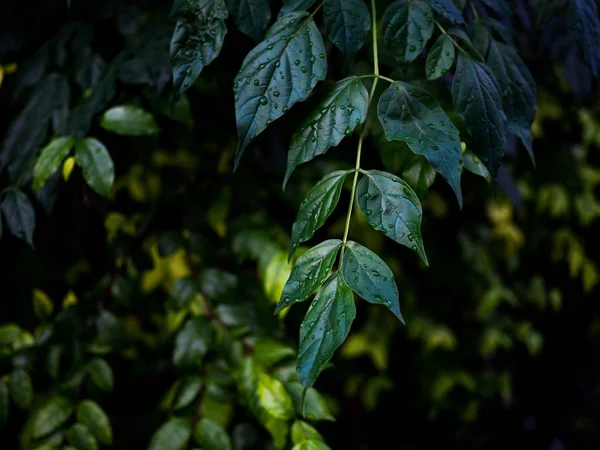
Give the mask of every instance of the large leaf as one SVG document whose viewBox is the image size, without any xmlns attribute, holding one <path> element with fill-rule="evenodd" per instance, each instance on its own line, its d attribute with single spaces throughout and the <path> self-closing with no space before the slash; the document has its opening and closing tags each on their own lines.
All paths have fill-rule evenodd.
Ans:
<svg viewBox="0 0 600 450">
<path fill-rule="evenodd" d="M 342 276 L 346 284 L 363 299 L 374 304 L 383 304 L 403 323 L 405 322 L 400 311 L 398 290 L 391 269 L 375 253 L 363 246 L 350 240 L 347 245 L 342 264 Z"/>
<path fill-rule="evenodd" d="M 600 20 L 597 7 L 595 0 L 570 0 L 568 8 L 568 23 L 570 31 L 574 36 L 578 47 L 585 60 L 595 76 L 600 79 Z"/>
<path fill-rule="evenodd" d="M 149 445 L 148 450 L 182 450 L 186 449 L 189 440 L 191 436 L 191 424 L 189 418 L 172 418 L 161 426 L 154 434 Z"/>
<path fill-rule="evenodd" d="M 439 37 L 428 54 L 426 62 L 426 69 L 427 79 L 432 80 L 436 79 L 446 74 L 451 68 L 454 62 L 455 56 L 455 51 L 453 42 L 447 35 L 443 34 L 439 36 Z"/>
<path fill-rule="evenodd" d="M 225 21 L 229 15 L 223 0 L 197 0 L 193 2 L 182 2 L 183 6 L 179 11 L 180 17 L 176 25 L 170 45 L 170 54 L 173 73 L 174 99 L 176 99 L 188 89 L 206 66 L 212 62 L 220 53 L 227 31 Z"/>
<path fill-rule="evenodd" d="M 316 0 L 284 0 L 282 9 L 281 7 L 280 15 L 285 15 L 293 12 L 300 11 L 305 11 L 314 4 Z"/>
<path fill-rule="evenodd" d="M 20 239 L 24 240 L 32 246 L 33 241 L 33 235 L 35 227 L 35 212 L 33 207 L 26 194 L 19 190 L 10 188 L 2 192 L 3 198 L 0 208 L 11 234 Z"/>
<path fill-rule="evenodd" d="M 420 202 L 417 196 L 407 183 L 392 174 L 376 170 L 372 170 L 367 172 L 359 184 L 357 192 L 359 205 L 372 227 L 399 243 L 408 247 L 417 252 L 423 261 L 428 264 L 421 236 L 420 228 L 422 216 L 422 210 Z"/>
<path fill-rule="evenodd" d="M 485 57 L 487 54 L 491 39 L 489 29 L 481 22 L 478 21 L 470 23 L 467 29 L 467 34 L 471 40 L 472 43 L 479 53 Z"/>
<path fill-rule="evenodd" d="M 324 44 L 319 31 L 312 19 L 304 12 L 295 12 L 282 17 L 270 28 L 264 41 L 257 45 L 246 57 L 234 82 L 238 136 L 238 150 L 235 163 L 237 167 L 243 153 L 252 140 L 272 122 L 282 116 L 293 104 L 306 99 L 318 81 L 325 78 L 327 68 Z"/>
<path fill-rule="evenodd" d="M 396 81 L 381 95 L 378 107 L 378 114 L 388 140 L 397 140 L 405 142 L 414 153 L 425 156 L 429 162 L 451 186 L 455 193 L 459 203 L 462 208 L 462 195 L 460 183 L 460 177 L 462 170 L 462 154 L 459 133 L 433 96 L 423 89 L 406 83 Z"/>
<path fill-rule="evenodd" d="M 24 369 L 16 369 L 11 373 L 10 380 L 10 388 L 13 400 L 20 408 L 28 409 L 32 403 L 34 394 L 33 385 L 30 375 Z"/>
<path fill-rule="evenodd" d="M 74 144 L 75 139 L 71 137 L 61 137 L 51 141 L 45 148 L 43 148 L 34 167 L 33 180 L 32 187 L 35 192 L 41 189 L 49 178 L 57 171 Z"/>
<path fill-rule="evenodd" d="M 79 450 L 98 450 L 98 445 L 96 440 L 86 425 L 80 423 L 76 423 L 70 427 L 66 434 L 68 442 L 75 448 Z"/>
<path fill-rule="evenodd" d="M 257 394 L 259 405 L 271 416 L 278 419 L 288 420 L 292 418 L 294 414 L 294 407 L 291 399 L 283 384 L 278 380 L 264 373 L 258 374 Z"/>
<path fill-rule="evenodd" d="M 204 450 L 232 450 L 232 445 L 231 440 L 223 428 L 212 420 L 203 417 L 197 424 L 194 431 L 194 436 L 198 444 L 201 445 Z"/>
<path fill-rule="evenodd" d="M 112 369 L 109 365 L 104 359 L 100 358 L 94 358 L 88 363 L 87 368 L 92 382 L 101 389 L 105 391 L 112 391 L 114 384 L 114 377 Z"/>
<path fill-rule="evenodd" d="M 417 58 L 424 49 L 434 30 L 434 20 L 432 11 L 428 4 L 420 0 L 397 0 L 388 7 L 383 17 L 383 28 L 382 33 L 384 42 L 394 57 L 403 62 L 410 62 Z"/>
<path fill-rule="evenodd" d="M 542 24 L 546 22 L 552 18 L 557 11 L 565 6 L 568 0 L 549 0 L 539 1 L 539 0 L 535 2 L 535 9 L 536 21 L 538 25 Z"/>
<path fill-rule="evenodd" d="M 465 22 L 463 17 L 461 13 L 451 0 L 427 0 L 427 3 L 439 14 L 452 22 L 456 24 L 464 24 Z"/>
<path fill-rule="evenodd" d="M 331 358 L 334 352 L 344 341 L 349 331 L 356 314 L 354 299 L 351 290 L 336 272 L 330 276 L 320 289 L 312 303 L 300 327 L 300 344 L 297 367 L 297 373 L 300 383 L 306 387 L 312 386 L 316 380 L 322 368 Z"/>
<path fill-rule="evenodd" d="M 269 24 L 271 19 L 271 10 L 269 4 L 269 0 L 227 0 L 227 4 L 229 11 L 233 17 L 236 24 L 241 32 L 252 38 L 258 43 L 264 38 L 265 31 Z"/>
<path fill-rule="evenodd" d="M 92 138 L 87 138 L 76 143 L 76 162 L 82 169 L 84 178 L 90 187 L 97 193 L 107 198 L 114 182 L 115 174 L 114 165 L 111 157 L 105 146 L 99 140 Z"/>
<path fill-rule="evenodd" d="M 346 171 L 334 171 L 323 178 L 310 190 L 301 204 L 295 221 L 292 229 L 290 258 L 298 246 L 303 242 L 308 240 L 314 235 L 315 231 L 325 224 L 326 221 L 337 205 L 346 175 L 350 172 Z"/>
<path fill-rule="evenodd" d="M 452 92 L 454 107 L 457 112 L 464 120 L 472 141 L 472 146 L 486 164 L 494 181 L 495 179 L 505 151 L 505 126 L 506 120 L 502 107 L 502 99 L 497 81 L 490 69 L 485 65 L 474 60 L 460 53 L 452 88 Z"/>
<path fill-rule="evenodd" d="M 324 5 L 324 20 L 327 33 L 331 41 L 345 54 L 351 56 L 358 52 L 368 39 L 371 25 L 370 14 L 363 0 L 325 0 Z"/>
<path fill-rule="evenodd" d="M 342 243 L 340 239 L 332 239 L 323 242 L 305 252 L 295 263 L 289 278 L 284 287 L 280 301 L 275 310 L 276 313 L 296 302 L 301 302 L 307 299 L 315 290 L 319 288 L 328 277 Z"/>
<path fill-rule="evenodd" d="M 79 422 L 87 426 L 91 433 L 101 442 L 108 445 L 112 444 L 113 436 L 109 418 L 99 405 L 95 402 L 91 400 L 83 400 L 77 405 L 76 415 L 78 422 Z"/>
<path fill-rule="evenodd" d="M 32 425 L 31 432 L 33 438 L 38 438 L 46 436 L 63 424 L 71 415 L 73 411 L 73 408 L 70 402 L 64 397 L 55 397 L 39 408 L 35 413 L 32 419 Z"/>
<path fill-rule="evenodd" d="M 130 136 L 143 136 L 155 134 L 160 130 L 151 114 L 142 108 L 134 105 L 123 105 L 111 108 L 103 113 L 100 124 L 103 128 L 121 135 Z"/>
<path fill-rule="evenodd" d="M 507 120 L 506 129 L 520 138 L 527 150 L 533 162 L 534 161 L 531 128 L 536 112 L 536 85 L 527 67 L 521 59 L 514 48 L 500 42 L 492 42 L 490 46 L 487 63 L 497 80 L 502 83 L 503 87 L 501 91 L 503 103 L 503 109 Z"/>
<path fill-rule="evenodd" d="M 368 93 L 362 81 L 357 77 L 351 76 L 336 83 L 326 97 L 318 106 L 303 122 L 293 135 L 288 156 L 287 168 L 284 183 L 284 188 L 296 166 L 311 160 L 315 157 L 324 153 L 332 146 L 338 145 L 344 137 L 352 134 L 356 126 L 366 120 L 368 100 Z"/>
<path fill-rule="evenodd" d="M 175 341 L 175 347 L 173 353 L 173 362 L 176 367 L 181 368 L 189 368 L 198 367 L 201 363 L 212 343 L 213 334 L 210 323 L 206 317 L 193 318 L 188 320 L 183 328 L 178 334 Z"/>
</svg>

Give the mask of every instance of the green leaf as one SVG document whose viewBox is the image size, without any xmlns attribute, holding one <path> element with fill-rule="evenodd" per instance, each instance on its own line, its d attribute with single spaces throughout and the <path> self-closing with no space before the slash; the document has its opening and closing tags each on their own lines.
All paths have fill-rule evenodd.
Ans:
<svg viewBox="0 0 600 450">
<path fill-rule="evenodd" d="M 35 227 L 35 212 L 33 207 L 26 194 L 19 190 L 12 188 L 3 191 L 4 197 L 0 206 L 0 210 L 3 214 L 10 233 L 17 238 L 24 240 L 31 245 L 33 245 L 33 235 Z"/>
<path fill-rule="evenodd" d="M 269 29 L 264 41 L 257 45 L 246 57 L 234 82 L 234 88 L 236 103 L 236 116 L 238 132 L 238 149 L 235 161 L 236 168 L 243 153 L 252 140 L 272 122 L 282 116 L 293 104 L 306 99 L 318 81 L 325 78 L 327 68 L 324 44 L 318 28 L 306 12 L 295 12 L 282 17 Z"/>
<path fill-rule="evenodd" d="M 419 0 L 397 0 L 390 5 L 384 14 L 382 21 L 382 28 L 383 41 L 395 58 L 402 62 L 410 62 L 417 58 L 425 48 L 428 41 L 432 36 L 434 28 L 433 12 L 427 3 Z"/>
<path fill-rule="evenodd" d="M 387 266 L 383 260 L 370 250 L 356 242 L 350 241 L 347 245 L 342 265 L 342 276 L 347 285 L 362 298 L 367 301 L 374 304 L 383 304 L 403 323 L 405 322 L 400 311 L 398 290 L 391 269 Z"/>
<path fill-rule="evenodd" d="M 21 338 L 23 331 L 17 324 L 10 323 L 0 325 L 0 346 L 11 346 Z"/>
<path fill-rule="evenodd" d="M 39 191 L 50 177 L 59 169 L 63 161 L 70 151 L 75 141 L 75 139 L 71 137 L 61 137 L 53 140 L 45 147 L 41 151 L 39 158 L 38 158 L 34 167 L 32 187 L 34 191 Z"/>
<path fill-rule="evenodd" d="M 337 146 L 345 136 L 350 136 L 357 125 L 362 123 L 366 120 L 368 101 L 368 93 L 362 81 L 358 77 L 352 76 L 337 82 L 327 96 L 303 122 L 293 135 L 288 156 L 287 168 L 284 183 L 284 188 L 294 170 L 297 166 L 325 153 L 332 146 Z"/>
<path fill-rule="evenodd" d="M 371 20 L 369 10 L 366 6 L 363 0 L 324 0 L 324 19 L 326 31 L 331 41 L 345 54 L 349 56 L 356 54 L 369 38 L 369 33 L 371 26 Z"/>
<path fill-rule="evenodd" d="M 269 0 L 227 0 L 227 7 L 240 31 L 253 39 L 259 43 L 263 38 L 271 19 L 271 12 L 269 4 Z"/>
<path fill-rule="evenodd" d="M 305 11 L 314 4 L 316 0 L 283 0 L 283 6 L 278 16 L 282 16 L 294 12 L 301 11 Z"/>
<path fill-rule="evenodd" d="M 506 120 L 502 107 L 502 99 L 497 81 L 490 69 L 485 65 L 474 60 L 460 53 L 452 87 L 453 104 L 456 111 L 464 120 L 468 131 L 472 139 L 472 147 L 480 156 L 487 166 L 495 182 L 497 174 L 505 149 L 505 126 Z"/>
<path fill-rule="evenodd" d="M 484 163 L 480 160 L 478 156 L 472 152 L 466 151 L 463 155 L 464 167 L 466 170 L 476 175 L 483 177 L 490 184 L 492 180 L 489 172 Z"/>
<path fill-rule="evenodd" d="M 574 36 L 578 47 L 580 51 L 592 72 L 598 78 L 600 78 L 600 20 L 597 7 L 595 0 L 569 0 L 567 22 L 571 32 Z"/>
<path fill-rule="evenodd" d="M 469 24 L 467 30 L 468 36 L 469 36 L 473 45 L 478 51 L 481 55 L 486 56 L 489 46 L 491 40 L 489 31 L 483 23 L 479 22 L 473 22 Z"/>
<path fill-rule="evenodd" d="M 511 16 L 512 12 L 511 6 L 507 0 L 481 0 L 486 6 L 499 15 L 503 17 L 507 17 Z M 543 0 L 546 1 L 548 0 Z"/>
<path fill-rule="evenodd" d="M 10 388 L 13 400 L 20 407 L 24 409 L 28 409 L 32 403 L 34 395 L 33 384 L 30 375 L 25 370 L 17 369 L 11 373 L 10 380 Z"/>
<path fill-rule="evenodd" d="M 331 275 L 318 292 L 309 309 L 300 327 L 300 345 L 297 366 L 298 379 L 303 386 L 309 387 L 314 384 L 323 366 L 329 362 L 334 352 L 344 341 L 349 332 L 352 322 L 357 314 L 351 289 L 345 283 L 337 272 Z"/>
<path fill-rule="evenodd" d="M 232 450 L 232 445 L 231 440 L 223 428 L 219 425 L 211 420 L 203 417 L 197 424 L 194 431 L 194 436 L 199 445 L 201 445 L 204 450 Z"/>
<path fill-rule="evenodd" d="M 305 422 L 300 420 L 296 420 L 292 426 L 291 432 L 291 436 L 293 444 L 298 444 L 302 442 L 307 440 L 324 441 L 324 440 L 320 433 L 313 427 L 309 424 Z"/>
<path fill-rule="evenodd" d="M 198 375 L 192 375 L 181 379 L 174 399 L 172 409 L 176 410 L 184 408 L 190 404 L 199 394 L 202 387 L 202 377 Z"/>
<path fill-rule="evenodd" d="M 35 412 L 32 421 L 32 437 L 35 439 L 43 437 L 49 434 L 55 430 L 61 425 L 68 420 L 73 412 L 73 408 L 69 400 L 63 397 L 54 397 Z"/>
<path fill-rule="evenodd" d="M 113 434 L 109 418 L 100 406 L 95 402 L 91 400 L 83 400 L 78 404 L 76 412 L 77 421 L 87 426 L 91 433 L 101 442 L 108 445 L 111 445 L 113 440 Z"/>
<path fill-rule="evenodd" d="M 448 35 L 452 37 L 456 42 L 474 58 L 481 62 L 485 61 L 481 54 L 471 41 L 468 35 L 461 29 L 454 28 L 447 31 Z"/>
<path fill-rule="evenodd" d="M 290 258 L 301 243 L 312 238 L 316 230 L 323 226 L 328 218 L 334 210 L 339 200 L 341 192 L 346 176 L 350 171 L 334 171 L 323 178 L 310 190 L 301 204 L 295 221 L 292 229 Z"/>
<path fill-rule="evenodd" d="M 536 102 L 536 85 L 527 67 L 513 48 L 505 44 L 497 42 L 491 42 L 487 63 L 497 80 L 503 80 L 502 98 L 503 102 L 503 110 L 506 116 L 506 129 L 519 137 L 527 150 L 532 161 L 535 162 L 532 145 L 531 127 L 535 117 L 537 107 Z"/>
<path fill-rule="evenodd" d="M 257 363 L 267 365 L 273 365 L 284 359 L 294 356 L 295 352 L 292 348 L 274 339 L 266 338 L 257 338 L 254 343 L 254 358 Z"/>
<path fill-rule="evenodd" d="M 227 31 L 225 21 L 229 15 L 224 0 L 198 0 L 193 2 L 189 1 L 184 2 L 180 12 L 181 16 L 177 22 L 170 44 L 170 55 L 173 74 L 174 100 L 178 99 L 193 83 L 204 68 L 212 62 L 220 53 Z"/>
<path fill-rule="evenodd" d="M 196 294 L 199 291 L 195 280 L 191 276 L 187 276 L 178 279 L 174 282 L 170 292 L 169 303 L 175 310 L 180 310 L 187 306 Z"/>
<path fill-rule="evenodd" d="M 79 423 L 75 423 L 67 432 L 67 438 L 69 443 L 74 447 L 79 450 L 98 450 L 98 445 L 96 440 L 86 425 Z"/>
<path fill-rule="evenodd" d="M 153 115 L 142 108 L 134 105 L 121 105 L 109 109 L 105 111 L 101 119 L 100 126 L 105 129 L 121 135 L 130 136 L 144 136 L 156 134 L 160 130 L 154 119 Z"/>
<path fill-rule="evenodd" d="M 271 416 L 278 419 L 288 420 L 292 418 L 294 414 L 294 407 L 291 399 L 283 384 L 278 380 L 264 373 L 258 373 L 257 395 L 260 406 Z"/>
<path fill-rule="evenodd" d="M 435 180 L 436 174 L 435 170 L 425 158 L 421 156 L 412 154 L 414 157 L 404 165 L 401 173 L 402 177 L 412 188 L 419 199 L 422 200 L 426 197 L 428 190 Z"/>
<path fill-rule="evenodd" d="M 304 392 L 306 388 L 299 383 L 295 382 L 291 382 L 286 385 L 286 388 L 292 399 L 297 416 L 301 416 L 313 421 L 319 421 L 323 420 L 328 421 L 335 421 L 335 418 L 332 414 L 325 400 L 315 388 L 309 388 Z"/>
<path fill-rule="evenodd" d="M 275 310 L 275 314 L 294 303 L 306 300 L 315 290 L 319 288 L 328 277 L 342 243 L 340 239 L 332 239 L 323 242 L 311 248 L 298 258 L 293 267 L 289 278 L 284 287 L 280 301 Z"/>
<path fill-rule="evenodd" d="M 8 420 L 9 408 L 9 390 L 5 383 L 0 382 L 0 428 L 4 426 Z"/>
<path fill-rule="evenodd" d="M 317 440 L 308 440 L 300 443 L 296 445 L 291 449 L 294 450 L 331 450 L 329 446 L 327 446 L 324 442 Z"/>
<path fill-rule="evenodd" d="M 451 68 L 454 63 L 455 55 L 454 45 L 451 39 L 447 35 L 441 34 L 431 49 L 427 57 L 426 64 L 426 69 L 427 79 L 432 80 L 436 79 L 446 74 Z"/>
<path fill-rule="evenodd" d="M 87 368 L 92 382 L 101 389 L 105 391 L 112 391 L 114 384 L 114 379 L 113 372 L 111 368 L 105 360 L 100 358 L 95 358 L 88 363 Z"/>
<path fill-rule="evenodd" d="M 172 418 L 161 426 L 154 434 L 149 445 L 148 450 L 182 450 L 186 449 L 189 440 L 191 436 L 191 423 L 189 418 Z"/>
<path fill-rule="evenodd" d="M 199 367 L 203 358 L 212 344 L 213 336 L 212 329 L 210 323 L 206 317 L 193 318 L 188 320 L 182 329 L 177 335 L 173 355 L 173 363 L 178 368 L 190 368 Z"/>
<path fill-rule="evenodd" d="M 454 4 L 451 0 L 427 0 L 427 2 L 435 11 L 437 13 L 444 17 L 453 23 L 458 24 L 464 24 L 465 22 L 461 12 Z"/>
<path fill-rule="evenodd" d="M 107 149 L 101 142 L 94 138 L 87 138 L 83 140 L 79 140 L 76 144 L 76 162 L 82 169 L 84 178 L 90 187 L 101 196 L 108 197 L 114 182 L 115 174 L 113 161 Z"/>
<path fill-rule="evenodd" d="M 456 195 L 459 204 L 462 208 L 462 195 L 460 183 L 460 177 L 462 169 L 462 154 L 459 133 L 434 97 L 426 91 L 410 84 L 396 81 L 381 95 L 378 107 L 378 114 L 388 140 L 397 140 L 405 142 L 415 154 L 423 155 L 442 177 L 449 183 Z"/>
<path fill-rule="evenodd" d="M 359 206 L 373 228 L 380 231 L 393 240 L 416 251 L 427 266 L 428 264 L 421 236 L 420 228 L 422 216 L 422 209 L 419 199 L 407 183 L 395 176 L 388 173 L 375 170 L 367 171 L 365 177 L 360 181 L 357 192 Z"/>
</svg>

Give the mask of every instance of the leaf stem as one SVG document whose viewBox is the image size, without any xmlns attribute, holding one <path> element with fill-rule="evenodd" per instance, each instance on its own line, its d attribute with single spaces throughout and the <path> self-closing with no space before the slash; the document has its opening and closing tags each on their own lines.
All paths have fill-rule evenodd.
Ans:
<svg viewBox="0 0 600 450">
<path fill-rule="evenodd" d="M 317 5 L 317 6 L 310 14 L 308 18 L 309 19 L 313 18 L 316 13 L 323 7 L 324 3 L 324 0 Z"/>
<path fill-rule="evenodd" d="M 464 54 L 464 55 L 469 56 L 469 53 L 459 45 L 456 41 L 445 29 L 438 21 L 435 21 L 435 23 L 439 29 L 444 35 L 450 39 L 452 43 L 458 50 Z"/>
<path fill-rule="evenodd" d="M 470 7 L 476 20 L 479 20 L 479 15 L 475 6 L 473 2 L 471 0 L 470 3 Z"/>
</svg>

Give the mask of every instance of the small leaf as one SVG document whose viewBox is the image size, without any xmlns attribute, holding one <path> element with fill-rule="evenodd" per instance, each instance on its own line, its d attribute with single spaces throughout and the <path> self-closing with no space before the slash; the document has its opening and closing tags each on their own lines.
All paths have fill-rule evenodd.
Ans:
<svg viewBox="0 0 600 450">
<path fill-rule="evenodd" d="M 357 192 L 359 206 L 373 228 L 380 231 L 393 240 L 416 251 L 427 266 L 427 259 L 423 245 L 420 228 L 422 216 L 422 209 L 419 199 L 407 183 L 395 176 L 388 173 L 375 170 L 367 171 L 365 177 L 360 181 Z"/>
<path fill-rule="evenodd" d="M 462 208 L 462 195 L 460 183 L 460 177 L 462 169 L 462 154 L 459 133 L 433 96 L 426 91 L 422 89 L 404 82 L 394 82 L 380 97 L 378 108 L 378 114 L 388 140 L 397 140 L 405 142 L 415 154 L 423 155 L 436 170 L 449 183 L 456 195 L 459 204 Z"/>
<path fill-rule="evenodd" d="M 300 383 L 292 382 L 285 385 L 292 399 L 297 416 L 304 417 L 312 421 L 335 421 L 335 418 L 332 414 L 325 400 L 317 390 L 313 388 L 308 388 L 305 393 L 305 389 Z"/>
<path fill-rule="evenodd" d="M 39 289 L 33 289 L 33 306 L 34 312 L 39 319 L 44 320 L 49 318 L 53 311 L 53 304 L 51 299 L 46 293 Z"/>
<path fill-rule="evenodd" d="M 8 420 L 9 408 L 9 390 L 5 383 L 0 382 L 0 429 L 4 426 Z"/>
<path fill-rule="evenodd" d="M 263 373 L 259 373 L 258 378 L 257 395 L 260 406 L 271 416 L 278 419 L 288 420 L 292 418 L 294 414 L 294 407 L 291 399 L 283 384 L 278 380 Z"/>
<path fill-rule="evenodd" d="M 356 54 L 369 38 L 369 33 L 371 26 L 371 20 L 369 11 L 363 0 L 325 0 L 324 5 L 324 20 L 327 33 L 331 41 L 345 54 L 349 56 Z"/>
<path fill-rule="evenodd" d="M 145 136 L 155 134 L 160 130 L 151 114 L 142 108 L 132 105 L 123 105 L 111 108 L 104 113 L 101 119 L 100 126 L 105 129 L 121 135 L 130 136 Z"/>
<path fill-rule="evenodd" d="M 69 443 L 74 447 L 79 450 L 98 450 L 98 445 L 96 440 L 86 425 L 79 423 L 75 423 L 67 432 L 67 438 Z"/>
<path fill-rule="evenodd" d="M 59 169 L 61 164 L 70 151 L 75 141 L 75 139 L 71 137 L 61 137 L 51 141 L 47 146 L 42 149 L 34 167 L 32 187 L 34 191 L 39 191 L 50 177 Z"/>
<path fill-rule="evenodd" d="M 471 136 L 473 149 L 479 154 L 487 166 L 493 179 L 496 180 L 497 173 L 505 151 L 505 128 L 506 118 L 501 108 L 502 100 L 497 81 L 490 69 L 485 65 L 474 60 L 460 53 L 452 87 L 453 104 L 456 111 L 464 120 L 468 131 Z"/>
<path fill-rule="evenodd" d="M 425 48 L 428 41 L 432 36 L 434 28 L 433 12 L 427 3 L 419 0 L 397 0 L 391 4 L 385 12 L 382 21 L 382 33 L 384 42 L 395 58 L 402 62 L 410 62 L 417 58 Z"/>
<path fill-rule="evenodd" d="M 483 57 L 478 50 L 471 41 L 468 35 L 461 29 L 455 28 L 451 28 L 447 33 L 463 48 L 474 58 L 481 62 L 485 61 Z"/>
<path fill-rule="evenodd" d="M 55 430 L 61 425 L 68 420 L 73 412 L 73 408 L 70 402 L 65 397 L 54 397 L 35 412 L 32 421 L 32 429 L 31 427 L 32 437 L 35 439 L 43 437 L 49 434 Z"/>
<path fill-rule="evenodd" d="M 299 11 L 304 11 L 311 7 L 315 2 L 317 0 L 283 0 L 283 6 L 280 12 L 280 16 Z"/>
<path fill-rule="evenodd" d="M 300 443 L 296 445 L 291 449 L 294 450 L 331 450 L 329 446 L 327 446 L 324 442 L 317 440 L 308 440 Z"/>
<path fill-rule="evenodd" d="M 154 434 L 149 445 L 148 450 L 183 450 L 187 448 L 188 442 L 191 436 L 191 424 L 189 418 L 173 418 L 162 425 Z"/>
<path fill-rule="evenodd" d="M 303 122 L 293 135 L 288 156 L 287 168 L 284 183 L 284 188 L 294 170 L 297 166 L 325 153 L 332 146 L 337 146 L 343 138 L 352 134 L 356 126 L 364 122 L 367 114 L 368 93 L 363 83 L 358 77 L 352 76 L 337 82 L 327 96 Z"/>
<path fill-rule="evenodd" d="M 398 290 L 391 269 L 375 253 L 363 246 L 350 240 L 347 245 L 342 265 L 342 276 L 347 285 L 362 298 L 367 301 L 374 304 L 383 304 L 404 324 L 404 320 L 400 311 Z"/>
<path fill-rule="evenodd" d="M 427 0 L 427 2 L 435 11 L 437 13 L 449 20 L 453 23 L 458 24 L 464 24 L 465 22 L 461 12 L 460 11 L 451 0 Z"/>
<path fill-rule="evenodd" d="M 298 444 L 302 442 L 307 440 L 324 441 L 324 440 L 320 433 L 313 427 L 309 424 L 305 422 L 300 420 L 296 420 L 292 425 L 291 434 L 293 444 Z"/>
<path fill-rule="evenodd" d="M 230 438 L 221 426 L 211 420 L 203 417 L 197 424 L 194 431 L 194 436 L 198 444 L 201 445 L 204 450 L 232 450 L 232 444 Z"/>
<path fill-rule="evenodd" d="M 88 363 L 87 368 L 91 379 L 93 383 L 101 389 L 105 391 L 112 391 L 114 384 L 114 379 L 113 372 L 111 368 L 105 360 L 100 358 L 95 358 Z"/>
<path fill-rule="evenodd" d="M 292 229 L 290 258 L 301 243 L 312 238 L 316 230 L 323 226 L 328 218 L 334 210 L 338 202 L 345 179 L 349 171 L 334 171 L 323 178 L 310 190 L 301 204 L 295 221 Z"/>
<path fill-rule="evenodd" d="M 259 43 L 263 38 L 266 30 L 271 20 L 271 12 L 269 4 L 269 0 L 227 0 L 227 7 L 240 31 L 253 39 Z"/>
<path fill-rule="evenodd" d="M 63 165 L 62 172 L 63 179 L 67 182 L 69 178 L 76 163 L 76 160 L 74 156 L 69 156 L 71 157 L 66 158 Z"/>
<path fill-rule="evenodd" d="M 537 107 L 536 102 L 536 85 L 527 67 L 512 47 L 498 42 L 491 42 L 487 63 L 497 80 L 503 80 L 504 84 L 502 91 L 503 109 L 507 120 L 506 127 L 508 131 L 518 136 L 527 150 L 532 161 L 535 162 L 532 145 L 531 127 L 535 117 Z"/>
<path fill-rule="evenodd" d="M 109 418 L 100 406 L 95 402 L 91 400 L 83 400 L 77 405 L 76 415 L 78 422 L 79 422 L 87 426 L 91 433 L 101 442 L 108 445 L 112 445 L 113 435 Z"/>
<path fill-rule="evenodd" d="M 271 365 L 275 364 L 284 359 L 294 356 L 295 352 L 292 348 L 274 339 L 266 338 L 257 338 L 254 343 L 254 354 L 253 352 L 254 359 L 258 364 Z"/>
<path fill-rule="evenodd" d="M 315 290 L 319 288 L 328 277 L 342 243 L 340 239 L 332 239 L 323 242 L 305 252 L 295 263 L 289 278 L 284 287 L 280 301 L 275 310 L 276 313 L 296 302 L 301 302 L 307 299 Z"/>
<path fill-rule="evenodd" d="M 436 79 L 446 74 L 451 68 L 454 62 L 455 56 L 455 51 L 453 42 L 447 35 L 441 34 L 427 56 L 426 65 L 426 69 L 427 79 L 432 80 Z"/>
<path fill-rule="evenodd" d="M 92 138 L 87 138 L 76 143 L 76 162 L 82 169 L 84 178 L 90 187 L 101 196 L 108 197 L 115 179 L 114 165 L 111 157 L 105 146 L 99 140 Z"/>
<path fill-rule="evenodd" d="M 17 369 L 11 373 L 10 380 L 10 388 L 13 400 L 20 407 L 24 409 L 29 409 L 33 400 L 34 395 L 33 384 L 30 375 L 25 370 Z"/>
<path fill-rule="evenodd" d="M 490 174 L 484 163 L 480 160 L 478 156 L 472 152 L 467 151 L 463 154 L 464 166 L 465 170 L 482 177 L 489 183 L 491 183 L 492 179 Z"/>
<path fill-rule="evenodd" d="M 225 21 L 229 15 L 224 0 L 199 0 L 194 2 L 190 1 L 182 2 L 181 7 L 173 9 L 180 13 L 170 44 L 170 55 L 173 74 L 174 100 L 178 99 L 193 83 L 204 68 L 212 62 L 220 53 L 227 31 Z"/>
<path fill-rule="evenodd" d="M 197 293 L 198 289 L 196 282 L 191 276 L 187 276 L 178 279 L 174 282 L 170 292 L 169 303 L 174 309 L 179 310 L 185 308 Z"/>
<path fill-rule="evenodd" d="M 234 91 L 236 102 L 236 117 L 238 132 L 238 148 L 235 163 L 236 168 L 248 144 L 273 121 L 281 117 L 293 104 L 306 99 L 318 81 L 325 78 L 327 68 L 324 45 L 320 32 L 312 19 L 304 12 L 295 12 L 282 17 L 270 28 L 263 42 L 259 43 L 246 57 L 234 82 Z"/>
<path fill-rule="evenodd" d="M 181 409 L 191 404 L 198 395 L 202 387 L 202 377 L 197 375 L 192 375 L 181 379 L 174 399 L 172 409 L 175 410 Z"/>
<path fill-rule="evenodd" d="M 473 22 L 469 24 L 467 30 L 468 36 L 469 36 L 473 45 L 478 51 L 481 55 L 486 56 L 488 50 L 491 38 L 490 39 L 490 34 L 487 28 L 483 23 L 479 22 Z"/>
<path fill-rule="evenodd" d="M 351 290 L 336 272 L 330 276 L 318 292 L 309 309 L 300 327 L 300 344 L 297 367 L 298 379 L 303 386 L 309 387 L 314 384 L 323 366 L 329 362 L 334 352 L 345 340 L 356 314 L 354 299 Z"/>
<path fill-rule="evenodd" d="M 198 367 L 202 363 L 202 359 L 212 344 L 213 336 L 212 330 L 210 323 L 206 317 L 198 317 L 193 319 L 188 320 L 175 339 L 175 348 L 173 351 L 173 364 L 179 369 Z"/>
<path fill-rule="evenodd" d="M 0 346 L 10 346 L 19 341 L 22 335 L 23 331 L 17 324 L 7 323 L 0 325 Z"/>
<path fill-rule="evenodd" d="M 0 206 L 0 210 L 3 214 L 9 230 L 12 235 L 20 239 L 24 240 L 31 245 L 33 245 L 33 235 L 35 227 L 35 212 L 33 207 L 26 194 L 17 189 L 9 188 L 3 192 L 4 198 Z"/>
</svg>

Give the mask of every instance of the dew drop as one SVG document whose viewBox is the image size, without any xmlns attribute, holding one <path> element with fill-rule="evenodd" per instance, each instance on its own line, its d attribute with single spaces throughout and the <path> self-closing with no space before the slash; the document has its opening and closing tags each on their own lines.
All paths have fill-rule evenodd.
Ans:
<svg viewBox="0 0 600 450">
<path fill-rule="evenodd" d="M 262 96 L 260 100 L 260 104 L 262 105 L 266 105 L 268 102 L 267 98 L 264 96 Z"/>
</svg>

